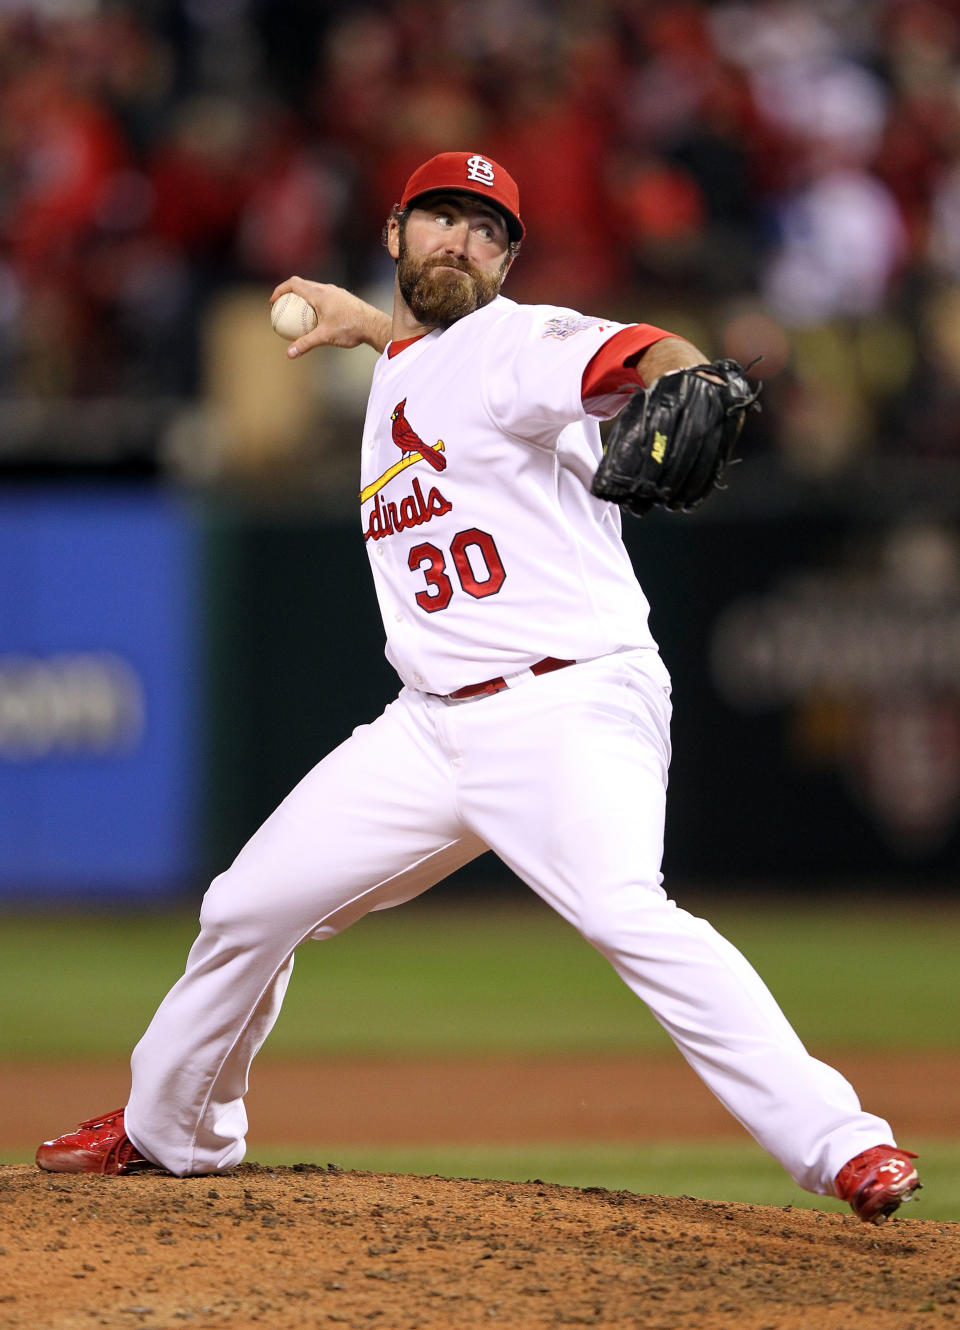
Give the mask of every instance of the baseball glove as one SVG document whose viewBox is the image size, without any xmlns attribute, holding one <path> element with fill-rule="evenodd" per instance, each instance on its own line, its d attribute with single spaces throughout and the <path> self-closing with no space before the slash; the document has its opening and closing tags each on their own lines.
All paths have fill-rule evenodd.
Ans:
<svg viewBox="0 0 960 1330">
<path fill-rule="evenodd" d="M 724 359 L 663 374 L 649 389 L 637 391 L 621 411 L 608 436 L 603 458 L 592 482 L 592 493 L 640 517 L 656 505 L 686 512 L 698 506 L 714 487 L 720 487 L 748 411 L 758 408 L 759 387 L 749 385 L 743 368 L 736 360 Z"/>
</svg>

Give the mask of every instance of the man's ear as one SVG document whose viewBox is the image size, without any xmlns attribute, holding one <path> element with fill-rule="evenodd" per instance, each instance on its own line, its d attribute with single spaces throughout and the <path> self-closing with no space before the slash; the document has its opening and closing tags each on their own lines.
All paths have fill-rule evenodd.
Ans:
<svg viewBox="0 0 960 1330">
<path fill-rule="evenodd" d="M 387 225 L 387 240 L 386 244 L 387 250 L 391 257 L 395 260 L 399 259 L 400 241 L 400 225 L 396 217 L 391 216 L 388 220 Z"/>
</svg>

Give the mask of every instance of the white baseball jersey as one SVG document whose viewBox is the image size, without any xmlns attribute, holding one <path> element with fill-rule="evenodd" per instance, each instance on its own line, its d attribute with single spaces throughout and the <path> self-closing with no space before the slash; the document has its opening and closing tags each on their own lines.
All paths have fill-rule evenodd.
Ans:
<svg viewBox="0 0 960 1330">
<path fill-rule="evenodd" d="M 580 398 L 582 372 L 604 343 L 627 325 L 590 318 L 554 306 L 524 306 L 501 297 L 445 329 L 434 330 L 391 357 L 388 350 L 376 365 L 363 434 L 361 470 L 362 523 L 387 638 L 386 655 L 408 687 L 444 695 L 466 684 L 515 673 L 548 656 L 581 661 L 630 648 L 655 647 L 647 622 L 649 608 L 621 540 L 618 508 L 593 497 L 588 488 L 602 452 L 597 418 L 613 414 L 624 401 L 623 395 L 591 401 L 589 415 Z"/>
</svg>

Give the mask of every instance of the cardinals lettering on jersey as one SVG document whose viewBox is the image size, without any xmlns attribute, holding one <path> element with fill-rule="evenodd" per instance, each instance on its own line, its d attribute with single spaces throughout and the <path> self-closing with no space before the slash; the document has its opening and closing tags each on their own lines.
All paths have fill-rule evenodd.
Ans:
<svg viewBox="0 0 960 1330">
<path fill-rule="evenodd" d="M 418 481 L 413 479 L 413 494 L 405 496 L 400 502 L 382 501 L 378 492 L 364 534 L 364 540 L 377 540 L 408 528 L 421 525 L 438 516 L 443 516 L 452 509 L 452 505 L 434 485 L 425 497 Z"/>
</svg>

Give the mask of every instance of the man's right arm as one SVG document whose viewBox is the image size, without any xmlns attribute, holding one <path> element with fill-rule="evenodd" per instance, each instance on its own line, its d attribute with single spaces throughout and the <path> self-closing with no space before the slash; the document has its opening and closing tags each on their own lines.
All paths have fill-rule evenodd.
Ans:
<svg viewBox="0 0 960 1330">
<path fill-rule="evenodd" d="M 330 284 L 310 281 L 294 276 L 277 286 L 270 297 L 271 304 L 285 292 L 293 292 L 307 301 L 318 315 L 317 327 L 289 344 L 286 355 L 292 360 L 317 346 L 351 348 L 366 344 L 382 354 L 392 334 L 392 318 L 343 288 Z"/>
</svg>

